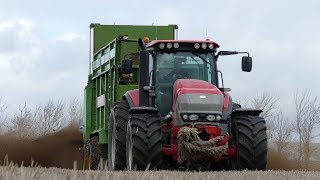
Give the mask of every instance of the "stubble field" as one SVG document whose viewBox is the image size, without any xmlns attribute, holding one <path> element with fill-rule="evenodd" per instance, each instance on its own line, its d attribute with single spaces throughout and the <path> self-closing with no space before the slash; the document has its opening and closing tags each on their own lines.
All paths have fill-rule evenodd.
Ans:
<svg viewBox="0 0 320 180">
<path fill-rule="evenodd" d="M 94 180 L 103 179 L 111 180 L 116 179 L 150 180 L 162 180 L 173 179 L 177 180 L 192 179 L 194 180 L 199 179 L 217 179 L 244 180 L 258 180 L 281 179 L 299 180 L 306 179 L 311 179 L 318 180 L 320 176 L 320 172 L 308 171 L 240 171 L 234 171 L 226 172 L 228 171 L 212 172 L 183 172 L 157 171 L 123 172 L 94 171 L 89 171 L 71 170 L 55 168 L 32 168 L 9 166 L 4 167 L 0 167 L 0 179 L 5 180 L 16 180 L 20 179 L 29 180 L 36 180 L 40 179 L 47 180 L 84 180 L 90 179 Z"/>
<path fill-rule="evenodd" d="M 9 135 L 0 136 L 0 166 L 0 180 L 13 180 L 17 179 L 36 180 L 40 179 L 51 180 L 96 179 L 130 179 L 143 180 L 151 179 L 156 180 L 175 179 L 179 180 L 186 179 L 231 179 L 235 180 L 242 179 L 258 179 L 262 180 L 267 179 L 320 179 L 320 163 L 316 162 L 312 162 L 309 168 L 304 171 L 299 170 L 298 163 L 285 157 L 279 156 L 274 150 L 269 150 L 268 155 L 268 171 L 231 171 L 209 172 L 191 172 L 169 171 L 156 171 L 134 172 L 122 171 L 118 172 L 102 171 L 85 171 L 77 170 L 76 162 L 81 162 L 81 156 L 78 150 L 81 145 L 82 138 L 76 126 L 70 126 L 54 134 L 39 138 L 36 140 L 26 140 L 20 141 Z M 8 158 L 11 163 L 8 165 Z M 24 167 L 20 167 L 22 163 Z M 35 167 L 27 167 L 29 166 L 37 166 Z"/>
</svg>

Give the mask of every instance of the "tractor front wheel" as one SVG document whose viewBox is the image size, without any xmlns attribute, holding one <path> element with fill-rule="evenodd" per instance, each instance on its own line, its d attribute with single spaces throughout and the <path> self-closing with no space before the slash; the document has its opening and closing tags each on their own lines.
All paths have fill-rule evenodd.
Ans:
<svg viewBox="0 0 320 180">
<path fill-rule="evenodd" d="M 257 116 L 245 115 L 240 115 L 232 118 L 232 129 L 233 137 L 237 147 L 237 160 L 232 162 L 232 169 L 238 170 L 242 170 L 246 169 L 251 170 L 265 170 L 267 162 L 267 138 L 265 120 L 261 117 Z"/>
<path fill-rule="evenodd" d="M 161 168 L 162 162 L 162 144 L 161 123 L 161 119 L 159 114 L 146 113 L 144 114 L 135 114 L 131 115 L 128 123 L 127 130 L 126 154 L 127 170 L 142 170 L 151 169 L 149 170 Z"/>
</svg>

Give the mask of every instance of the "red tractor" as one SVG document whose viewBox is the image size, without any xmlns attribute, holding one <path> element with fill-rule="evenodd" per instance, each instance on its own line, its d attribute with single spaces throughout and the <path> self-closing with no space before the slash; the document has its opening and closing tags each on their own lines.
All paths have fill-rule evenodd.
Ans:
<svg viewBox="0 0 320 180">
<path fill-rule="evenodd" d="M 265 170 L 267 162 L 267 141 L 265 120 L 259 116 L 261 110 L 243 108 L 238 104 L 234 103 L 228 93 L 229 89 L 223 86 L 222 74 L 217 68 L 217 61 L 220 56 L 240 54 L 246 54 L 242 59 L 242 70 L 250 73 L 252 66 L 252 59 L 247 52 L 225 51 L 217 52 L 218 44 L 210 40 L 202 41 L 178 40 L 156 40 L 146 43 L 139 39 L 139 45 L 142 50 L 138 53 L 140 66 L 139 71 L 139 89 L 128 91 L 123 97 L 123 101 L 115 103 L 111 110 L 109 126 L 108 163 L 110 170 L 124 169 L 131 170 L 160 169 L 205 170 L 240 170 L 244 169 L 255 170 Z M 132 73 L 132 62 L 124 59 L 121 70 L 123 77 Z M 219 84 L 219 72 L 221 79 Z"/>
</svg>

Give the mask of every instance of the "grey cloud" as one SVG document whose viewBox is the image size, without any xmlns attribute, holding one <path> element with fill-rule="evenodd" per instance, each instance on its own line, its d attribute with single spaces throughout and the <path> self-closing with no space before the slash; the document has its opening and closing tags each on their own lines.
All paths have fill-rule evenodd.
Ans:
<svg viewBox="0 0 320 180">
<path fill-rule="evenodd" d="M 232 88 L 232 94 L 235 99 L 250 96 L 263 90 L 272 91 L 287 102 L 292 98 L 292 93 L 298 88 L 311 88 L 311 94 L 319 96 L 320 86 L 314 82 L 320 75 L 318 68 L 320 55 L 318 49 L 320 45 L 319 33 L 320 29 L 319 13 L 320 2 L 308 0 L 304 1 L 256 1 L 252 0 L 236 1 L 178 1 L 173 2 L 168 0 L 154 3 L 153 1 L 118 1 L 111 3 L 104 1 L 70 1 L 64 2 L 64 6 L 57 2 L 34 1 L 22 2 L 15 0 L 0 4 L 6 15 L 15 17 L 19 16 L 28 17 L 36 22 L 36 30 L 32 33 L 42 41 L 31 46 L 40 48 L 42 53 L 32 62 L 33 66 L 23 73 L 25 84 L 32 87 L 25 88 L 22 96 L 16 86 L 5 87 L 9 99 L 16 99 L 15 102 L 20 103 L 24 100 L 37 101 L 47 97 L 68 97 L 76 94 L 81 96 L 86 80 L 88 64 L 88 39 L 75 39 L 70 42 L 55 41 L 56 37 L 66 32 L 76 32 L 88 37 L 88 27 L 90 22 L 98 22 L 104 24 L 150 24 L 156 21 L 161 24 L 175 23 L 179 25 L 179 39 L 204 39 L 208 37 L 214 39 L 221 45 L 220 49 L 231 50 L 249 51 L 253 57 L 254 65 L 252 73 L 241 73 L 241 56 L 225 57 L 219 60 L 220 70 L 224 72 L 225 85 Z M 0 40 L 7 45 L 0 48 L 0 53 L 12 49 L 20 49 L 16 52 L 29 53 L 28 49 L 22 51 L 20 46 L 31 45 L 26 43 L 9 45 L 10 40 L 19 41 L 16 35 L 7 34 L 0 32 Z"/>
<path fill-rule="evenodd" d="M 38 38 L 34 34 L 34 30 L 32 22 L 25 19 L 19 18 L 21 19 L 16 19 L 4 20 L 0 19 L 0 39 L 1 43 L 0 48 L 0 53 L 5 54 L 7 58 L 3 61 L 8 61 L 11 65 L 12 70 L 17 73 L 21 73 L 27 69 L 32 67 L 34 63 L 36 63 L 38 57 L 41 53 L 42 49 Z"/>
<path fill-rule="evenodd" d="M 17 48 L 18 44 L 14 44 L 18 42 L 18 40 L 14 40 L 14 38 L 17 38 L 10 32 L 1 32 L 0 35 L 0 43 L 1 41 L 0 48 L 0 53 L 7 53 Z"/>
<path fill-rule="evenodd" d="M 79 38 L 75 38 L 68 42 L 58 41 L 47 41 L 43 40 L 39 42 L 33 40 L 40 38 L 38 33 L 35 31 L 31 31 L 27 34 L 29 38 L 20 35 L 23 30 L 15 31 L 18 27 L 13 27 L 13 29 L 8 31 L 5 33 L 0 32 L 2 38 L 6 36 L 13 37 L 8 41 L 4 41 L 4 38 L 0 39 L 3 45 L 11 47 L 0 52 L 0 55 L 8 58 L 0 60 L 9 62 L 11 66 L 6 72 L 1 72 L 7 75 L 0 78 L 1 94 L 9 103 L 9 109 L 13 110 L 18 107 L 19 104 L 26 102 L 35 104 L 50 98 L 58 98 L 69 99 L 75 97 L 82 97 L 83 88 L 84 88 L 87 76 L 87 59 L 88 55 L 86 50 L 87 46 L 87 39 Z M 20 44 L 17 46 L 10 46 L 10 44 Z M 36 39 L 28 39 L 32 37 Z"/>
</svg>

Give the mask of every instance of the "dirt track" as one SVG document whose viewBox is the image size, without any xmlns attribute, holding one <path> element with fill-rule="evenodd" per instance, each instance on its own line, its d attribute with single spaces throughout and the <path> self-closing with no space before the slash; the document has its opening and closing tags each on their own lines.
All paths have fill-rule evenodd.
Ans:
<svg viewBox="0 0 320 180">
<path fill-rule="evenodd" d="M 43 167 L 52 167 L 67 168 L 72 169 L 74 160 L 78 162 L 78 167 L 80 167 L 81 155 L 77 149 L 82 146 L 82 136 L 79 132 L 77 126 L 70 126 L 54 134 L 42 137 L 34 141 L 29 140 L 27 141 L 19 141 L 9 136 L 0 136 L 0 165 L 2 164 L 7 153 L 10 161 L 20 165 L 23 161 L 24 166 L 29 166 L 32 158 L 36 162 Z M 268 158 L 268 164 L 267 166 L 269 170 L 298 170 L 297 162 L 288 160 L 286 157 L 282 157 L 273 151 L 269 149 Z M 310 170 L 320 170 L 320 164 L 315 164 L 308 169 Z"/>
</svg>

